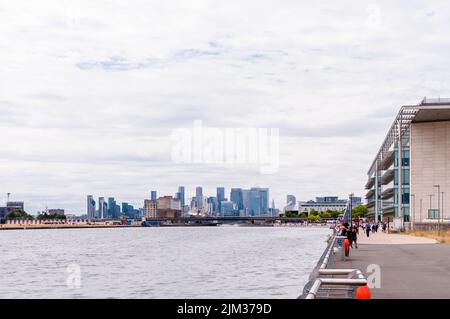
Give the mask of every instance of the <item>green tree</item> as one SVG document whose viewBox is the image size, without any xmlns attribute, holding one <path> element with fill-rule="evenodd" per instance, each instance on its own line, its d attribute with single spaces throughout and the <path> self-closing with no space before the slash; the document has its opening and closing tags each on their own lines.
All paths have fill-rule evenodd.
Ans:
<svg viewBox="0 0 450 319">
<path fill-rule="evenodd" d="M 42 220 L 65 220 L 66 218 L 67 217 L 63 214 L 49 214 L 45 212 L 44 213 L 40 213 L 37 217 L 37 219 Z"/>
<path fill-rule="evenodd" d="M 299 216 L 301 218 L 306 218 L 307 216 L 306 212 L 301 212 Z"/>
<path fill-rule="evenodd" d="M 319 214 L 319 212 L 314 209 L 311 209 L 309 213 L 310 216 L 318 216 Z"/>
<path fill-rule="evenodd" d="M 33 216 L 29 214 L 22 210 L 15 210 L 10 212 L 4 217 L 7 219 L 33 219 Z"/>
<path fill-rule="evenodd" d="M 332 218 L 332 216 L 330 212 L 326 211 L 327 212 L 322 212 L 320 215 L 321 218 Z"/>
<path fill-rule="evenodd" d="M 294 217 L 294 214 L 290 211 L 286 211 L 284 215 L 285 217 L 290 218 Z"/>
<path fill-rule="evenodd" d="M 342 212 L 336 211 L 332 211 L 331 214 L 332 218 L 338 218 L 341 213 Z"/>
<path fill-rule="evenodd" d="M 361 205 L 358 206 L 352 209 L 352 217 L 365 217 L 367 215 L 368 211 L 368 209 L 366 205 L 361 204 Z"/>
<path fill-rule="evenodd" d="M 307 219 L 309 221 L 307 222 L 312 222 L 317 223 L 321 221 L 321 220 L 320 216 L 316 215 L 309 215 Z"/>
</svg>

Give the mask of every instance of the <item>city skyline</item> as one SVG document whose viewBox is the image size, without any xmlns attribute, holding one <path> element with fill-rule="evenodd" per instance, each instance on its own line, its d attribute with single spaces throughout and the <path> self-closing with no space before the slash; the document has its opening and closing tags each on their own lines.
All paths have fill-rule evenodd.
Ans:
<svg viewBox="0 0 450 319">
<path fill-rule="evenodd" d="M 193 0 L 188 4 L 181 1 L 168 4 L 163 1 L 137 5 L 115 2 L 105 5 L 100 2 L 80 1 L 75 4 L 45 1 L 37 3 L 10 2 L 0 10 L 0 29 L 9 49 L 0 51 L 3 67 L 0 76 L 2 95 L 0 102 L 2 138 L 2 157 L 0 190 L 28 203 L 31 211 L 60 206 L 79 213 L 84 210 L 85 194 L 106 194 L 137 205 L 147 192 L 149 184 L 156 185 L 161 193 L 173 194 L 173 185 L 182 184 L 190 189 L 200 183 L 206 189 L 213 189 L 219 183 L 228 188 L 262 185 L 271 189 L 277 206 L 281 207 L 288 192 L 302 199 L 314 198 L 316 194 L 346 196 L 353 191 L 359 197 L 365 193 L 360 181 L 366 178 L 367 163 L 382 142 L 399 105 L 416 103 L 425 96 L 446 96 L 450 86 L 446 71 L 450 63 L 446 57 L 447 43 L 434 39 L 447 39 L 449 3 L 434 1 L 410 4 L 383 2 L 370 4 L 345 2 L 337 8 L 325 3 L 288 2 L 274 6 L 265 1 L 241 1 L 238 11 L 232 3 L 222 3 L 215 6 Z M 177 128 L 191 128 L 197 119 L 212 128 L 278 128 L 280 133 L 279 170 L 266 176 L 252 163 L 234 165 L 203 163 L 179 164 L 171 160 L 171 135 Z"/>
</svg>

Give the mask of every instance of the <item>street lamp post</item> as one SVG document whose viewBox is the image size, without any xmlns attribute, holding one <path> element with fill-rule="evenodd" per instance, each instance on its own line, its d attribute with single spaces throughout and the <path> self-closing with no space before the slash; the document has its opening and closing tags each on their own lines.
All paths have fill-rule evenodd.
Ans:
<svg viewBox="0 0 450 319">
<path fill-rule="evenodd" d="M 433 185 L 434 188 L 435 186 L 438 190 L 438 235 L 440 235 L 440 229 L 441 231 L 440 222 L 441 209 L 440 204 L 441 204 L 440 201 L 440 186 L 438 183 L 437 185 Z"/>
<path fill-rule="evenodd" d="M 352 229 L 352 211 L 353 195 L 355 194 L 351 193 L 349 196 L 350 200 L 349 207 L 349 211 L 350 225 L 350 229 Z"/>
<path fill-rule="evenodd" d="M 415 213 L 415 194 L 413 194 L 409 195 L 413 198 L 413 215 L 411 219 L 410 217 L 411 229 L 414 229 Z"/>
<path fill-rule="evenodd" d="M 420 202 L 420 207 L 419 218 L 419 222 L 422 222 L 422 203 L 423 199 L 421 197 Z"/>
</svg>

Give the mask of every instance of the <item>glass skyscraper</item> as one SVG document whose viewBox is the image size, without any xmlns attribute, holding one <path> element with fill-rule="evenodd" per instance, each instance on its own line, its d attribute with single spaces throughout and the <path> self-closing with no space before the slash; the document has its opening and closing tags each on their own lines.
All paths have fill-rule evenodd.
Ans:
<svg viewBox="0 0 450 319">
<path fill-rule="evenodd" d="M 203 209 L 203 196 L 202 187 L 196 187 L 196 206 L 199 210 Z"/>
<path fill-rule="evenodd" d="M 181 207 L 183 209 L 185 205 L 185 187 L 183 186 L 179 186 L 178 191 L 178 199 L 180 199 Z"/>
<path fill-rule="evenodd" d="M 221 212 L 221 204 L 225 199 L 225 188 L 223 187 L 217 187 L 217 197 L 218 207 L 217 207 L 219 212 Z"/>
<path fill-rule="evenodd" d="M 242 190 L 241 188 L 233 188 L 231 189 L 230 200 L 236 205 L 236 209 L 240 211 L 244 209 L 243 195 Z"/>
</svg>

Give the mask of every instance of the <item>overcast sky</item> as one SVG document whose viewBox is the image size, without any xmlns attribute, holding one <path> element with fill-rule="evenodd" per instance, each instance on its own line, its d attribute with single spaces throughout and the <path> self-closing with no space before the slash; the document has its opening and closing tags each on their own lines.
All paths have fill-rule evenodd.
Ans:
<svg viewBox="0 0 450 319">
<path fill-rule="evenodd" d="M 6 192 L 12 192 L 12 200 L 25 200 L 27 211 L 34 212 L 46 208 L 65 208 L 68 212 L 85 213 L 86 195 L 109 196 L 140 206 L 151 190 L 156 189 L 159 193 L 173 195 L 179 185 L 186 185 L 187 196 L 192 196 L 197 185 L 204 186 L 206 195 L 215 194 L 215 186 L 233 187 L 267 186 L 278 207 L 284 206 L 286 194 L 295 194 L 300 201 L 323 195 L 347 196 L 350 191 L 363 196 L 367 171 L 386 133 L 401 105 L 418 103 L 423 97 L 449 97 L 450 37 L 450 1 L 338 1 L 301 1 L 297 0 L 213 1 L 187 0 L 46 1 L 0 0 L 0 193 L 0 201 L 6 201 Z M 280 133 L 280 168 L 275 174 L 261 174 L 259 167 L 250 165 L 175 164 L 171 158 L 171 135 L 176 128 L 190 128 L 197 119 L 212 127 L 255 127 L 278 128 Z"/>
</svg>

